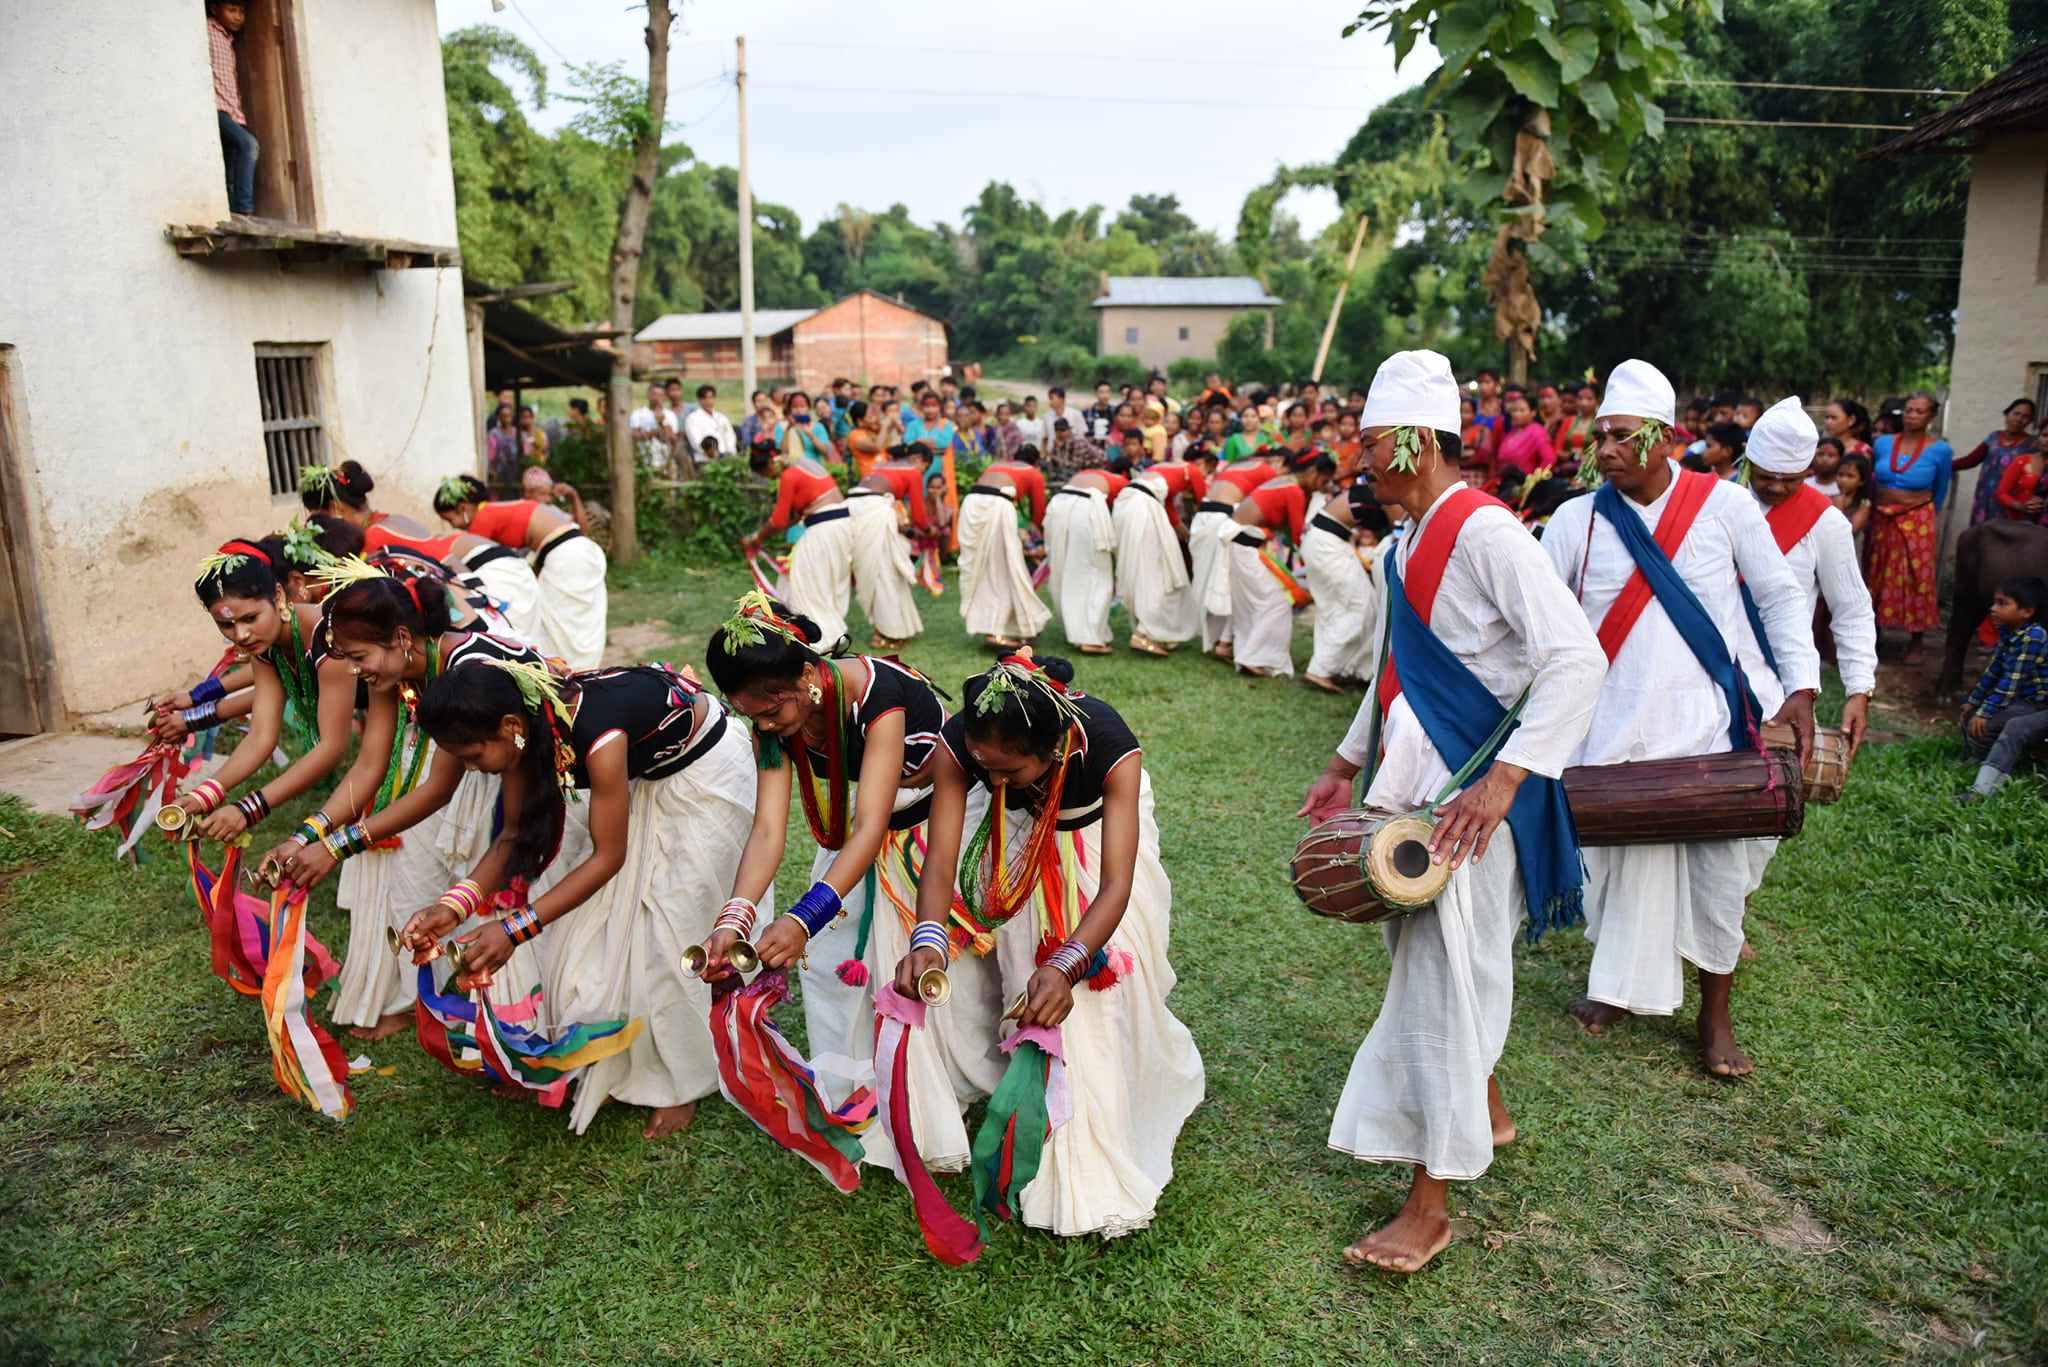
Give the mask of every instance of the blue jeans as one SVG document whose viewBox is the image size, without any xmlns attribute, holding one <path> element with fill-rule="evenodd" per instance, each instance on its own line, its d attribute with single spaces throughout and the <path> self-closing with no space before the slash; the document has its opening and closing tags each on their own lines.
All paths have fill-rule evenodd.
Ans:
<svg viewBox="0 0 2048 1367">
<path fill-rule="evenodd" d="M 244 125 L 237 123 L 226 111 L 217 111 L 219 129 L 225 164 L 227 192 L 231 214 L 254 214 L 254 177 L 260 149 L 258 141 Z"/>
</svg>

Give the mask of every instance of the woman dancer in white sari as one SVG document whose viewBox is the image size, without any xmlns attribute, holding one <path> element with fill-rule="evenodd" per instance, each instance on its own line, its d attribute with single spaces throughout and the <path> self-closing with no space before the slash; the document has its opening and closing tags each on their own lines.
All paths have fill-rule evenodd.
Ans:
<svg viewBox="0 0 2048 1367">
<path fill-rule="evenodd" d="M 1037 448 L 1026 444 L 1012 462 L 998 462 L 988 467 L 962 499 L 959 514 L 959 554 L 961 610 L 966 630 L 998 649 L 1009 649 L 1038 636 L 1052 616 L 1038 596 L 1023 551 L 1018 521 L 1020 499 L 1029 500 L 1034 523 L 1045 516 L 1045 495 Z"/>
</svg>

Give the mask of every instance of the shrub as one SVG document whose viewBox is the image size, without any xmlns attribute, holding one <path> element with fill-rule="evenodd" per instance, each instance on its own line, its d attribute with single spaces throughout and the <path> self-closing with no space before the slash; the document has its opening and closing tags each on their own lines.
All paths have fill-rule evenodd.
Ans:
<svg viewBox="0 0 2048 1367">
<path fill-rule="evenodd" d="M 699 465 L 699 477 L 672 489 L 650 487 L 645 469 L 638 490 L 641 540 L 653 551 L 679 551 L 700 560 L 729 561 L 737 558 L 739 540 L 755 531 L 774 503 L 775 484 L 754 476 L 740 459 L 728 458 Z"/>
<path fill-rule="evenodd" d="M 1125 385 L 1145 385 L 1152 371 L 1134 356 L 1118 354 L 1095 357 L 1092 362 L 1092 370 L 1082 383 L 1090 385 L 1099 380 L 1107 380 L 1115 389 Z"/>
<path fill-rule="evenodd" d="M 1178 393 L 1195 394 L 1201 390 L 1207 373 L 1218 368 L 1215 360 L 1187 357 L 1174 360 L 1167 369 L 1170 389 Z"/>
</svg>

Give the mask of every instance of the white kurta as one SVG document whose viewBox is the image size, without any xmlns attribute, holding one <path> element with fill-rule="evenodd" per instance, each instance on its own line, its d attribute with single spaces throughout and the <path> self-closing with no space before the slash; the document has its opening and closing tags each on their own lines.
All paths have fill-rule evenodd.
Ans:
<svg viewBox="0 0 2048 1367">
<path fill-rule="evenodd" d="M 1378 605 L 1373 586 L 1351 540 L 1311 523 L 1303 536 L 1302 555 L 1315 603 L 1312 657 L 1306 672 L 1322 679 L 1363 678 L 1375 648 L 1373 634 L 1379 627 Z"/>
<path fill-rule="evenodd" d="M 608 605 L 606 582 L 607 562 L 603 549 L 586 536 L 576 536 L 544 548 L 545 558 L 537 574 L 538 588 L 536 646 L 549 655 L 563 658 L 576 670 L 596 669 L 601 663 L 606 640 Z"/>
<path fill-rule="evenodd" d="M 959 514 L 959 555 L 961 612 L 968 634 L 1030 640 L 1042 631 L 1052 615 L 1033 588 L 1018 528 L 1014 488 L 1000 494 L 970 493 L 961 499 Z"/>
<path fill-rule="evenodd" d="M 1049 571 L 1047 589 L 1060 614 L 1064 633 L 1072 645 L 1108 646 L 1111 641 L 1109 615 L 1116 588 L 1113 555 L 1116 543 L 1109 499 L 1100 489 L 1077 489 L 1071 485 L 1051 497 L 1046 510 L 1044 529 Z"/>
<path fill-rule="evenodd" d="M 1192 615 L 1186 610 L 1189 597 L 1189 571 L 1165 504 L 1167 485 L 1163 476 L 1141 474 L 1113 505 L 1112 518 L 1116 540 L 1116 595 L 1130 614 L 1137 631 L 1164 645 L 1186 641 L 1194 634 Z"/>
<path fill-rule="evenodd" d="M 1059 1028 L 1072 1098 L 1073 1115 L 1051 1133 L 1037 1176 L 1021 1193 L 1021 1222 L 1064 1236 L 1087 1234 L 1115 1237 L 1142 1229 L 1154 1219 L 1158 1198 L 1173 1174 L 1173 1149 L 1185 1120 L 1206 1094 L 1203 1063 L 1191 1035 L 1165 1003 L 1177 980 L 1168 958 L 1173 887 L 1160 861 L 1152 790 L 1148 775 L 1141 777 L 1138 851 L 1128 907 L 1108 946 L 1129 954 L 1132 970 L 1104 992 L 1080 983 L 1073 991 L 1073 1010 Z M 1001 976 L 999 998 L 1006 1003 L 1024 991 L 1034 970 L 1040 934 L 1035 900 L 998 929 L 994 955 Z M 1102 824 L 1099 820 L 1071 834 L 1079 850 L 1078 884 L 1083 899 L 1095 897 L 1101 873 Z M 1020 860 L 1031 821 L 1027 812 L 1009 809 L 1006 846 Z M 965 830 L 975 830 L 987 805 L 986 790 L 977 786 L 971 794 Z"/>
<path fill-rule="evenodd" d="M 916 573 L 909 541 L 900 529 L 896 499 L 887 493 L 854 491 L 847 496 L 852 532 L 851 554 L 857 599 L 871 626 L 884 637 L 901 641 L 912 639 L 923 631 L 915 597 Z"/>
<path fill-rule="evenodd" d="M 1234 533 L 1234 523 L 1229 513 L 1211 510 L 1197 512 L 1189 524 L 1189 547 L 1193 563 L 1189 591 L 1194 610 L 1199 614 L 1199 628 L 1203 651 L 1210 652 L 1218 645 L 1232 641 L 1232 619 L 1228 536 Z"/>
<path fill-rule="evenodd" d="M 1683 1001 L 1685 962 L 1711 973 L 1732 973 L 1743 941 L 1744 900 L 1757 881 L 1763 860 L 1753 842 L 1725 840 L 1587 849 L 1587 935 L 1595 944 L 1588 997 L 1641 1014 L 1672 1014 Z M 1818 687 L 1818 659 L 1811 640 L 1810 612 L 1751 495 L 1737 484 L 1716 482 L 1673 561 L 1734 652 L 1740 652 L 1745 625 L 1737 577 L 1749 584 L 1779 660 L 1778 675 L 1752 670 L 1749 681 L 1767 717 L 1778 709 L 1787 691 Z M 1653 596 L 1609 668 L 1586 740 L 1574 763 L 1605 764 L 1708 754 L 1730 749 L 1728 704 Z M 1594 515 L 1592 497 L 1567 501 L 1551 519 L 1542 542 L 1556 573 L 1579 593 L 1588 621 L 1599 624 L 1636 566 L 1612 525 Z M 1623 500 L 1652 534 L 1678 480 L 1674 465 L 1672 484 L 1648 507 Z"/>
<path fill-rule="evenodd" d="M 828 650 L 846 634 L 852 577 L 854 534 L 850 515 L 808 525 L 792 549 L 789 559 L 786 604 L 800 614 L 809 618 L 821 628 L 823 647 Z"/>
<path fill-rule="evenodd" d="M 1871 596 L 1862 574 L 1851 525 L 1839 510 L 1829 507 L 1807 533 L 1784 553 L 1785 562 L 1806 601 L 1809 621 L 1819 601 L 1827 602 L 1836 646 L 1838 666 L 1846 694 L 1852 696 L 1874 692 L 1877 657 L 1875 616 Z M 1745 615 L 1743 623 L 1744 667 L 1752 676 L 1768 672 Z"/>
<path fill-rule="evenodd" d="M 1331 1126 L 1330 1147 L 1365 1160 L 1420 1164 L 1435 1178 L 1468 1180 L 1481 1176 L 1491 1161 L 1493 1140 L 1485 1087 L 1504 1046 L 1512 1003 L 1512 943 L 1526 907 L 1511 833 L 1503 824 L 1482 859 L 1459 868 L 1434 906 L 1385 923 L 1384 934 L 1392 959 L 1388 990 L 1379 1015 L 1355 1057 Z M 1429 627 L 1505 708 L 1530 688 L 1519 724 L 1497 758 L 1538 775 L 1556 778 L 1586 732 L 1605 660 L 1572 595 L 1548 574 L 1538 544 L 1506 509 L 1485 506 L 1468 517 L 1446 565 Z M 1403 693 L 1385 719 L 1384 756 L 1367 792 L 1367 806 L 1390 813 L 1414 810 L 1433 800 L 1451 773 Z M 1366 768 L 1375 698 L 1369 693 L 1337 754 Z M 1410 535 L 1395 552 L 1404 571 L 1416 538 Z M 1419 525 L 1425 530 L 1455 488 L 1434 503 Z"/>
<path fill-rule="evenodd" d="M 1249 535 L 1267 543 L 1271 537 L 1265 529 L 1232 523 L 1229 553 L 1234 663 L 1241 668 L 1261 668 L 1281 676 L 1292 676 L 1293 599 L 1261 559 L 1261 546 L 1243 544 L 1238 538 Z"/>
<path fill-rule="evenodd" d="M 718 1091 L 716 1060 L 708 1027 L 710 985 L 683 972 L 681 950 L 704 939 L 729 893 L 752 825 L 756 782 L 752 748 L 746 728 L 729 722 L 720 742 L 677 775 L 631 783 L 627 848 L 622 867 L 594 896 L 547 926 L 540 939 L 549 940 L 544 991 L 554 1021 L 586 1023 L 623 1017 L 641 1019 L 644 1029 L 627 1050 L 589 1066 L 576 1090 L 570 1126 L 581 1134 L 607 1098 L 654 1108 L 681 1105 Z"/>
</svg>

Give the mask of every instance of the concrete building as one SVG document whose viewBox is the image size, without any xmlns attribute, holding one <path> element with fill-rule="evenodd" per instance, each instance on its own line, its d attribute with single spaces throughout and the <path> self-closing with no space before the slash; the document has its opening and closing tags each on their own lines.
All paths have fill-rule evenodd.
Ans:
<svg viewBox="0 0 2048 1367">
<path fill-rule="evenodd" d="M 437 479 L 472 462 L 476 444 L 436 12 L 432 0 L 248 0 L 249 22 L 238 44 L 243 107 L 262 146 L 255 217 L 229 218 L 205 17 L 199 4 L 9 5 L 0 50 L 0 174 L 12 186 L 6 300 L 0 307 L 0 715 L 0 735 L 59 729 L 82 717 L 130 710 L 144 695 L 192 682 L 218 659 L 222 643 L 191 592 L 196 564 L 226 538 L 278 530 L 296 511 L 296 469 L 355 457 L 376 476 L 378 505 L 426 518 Z"/>
<path fill-rule="evenodd" d="M 1093 307 L 1098 315 L 1098 355 L 1133 355 L 1150 368 L 1163 369 L 1175 360 L 1191 357 L 1205 361 L 1214 357 L 1232 320 L 1250 309 L 1264 312 L 1266 346 L 1273 342 L 1273 310 L 1281 301 L 1269 295 L 1257 279 L 1247 276 L 1215 277 L 1118 277 L 1103 275 Z"/>
<path fill-rule="evenodd" d="M 2025 53 L 2006 70 L 1941 113 L 1921 120 L 1913 130 L 1871 151 L 1870 158 L 1957 154 L 1970 158 L 1970 176 L 1949 399 L 1941 427 L 1960 455 L 2002 424 L 2004 407 L 2017 397 L 2032 397 L 2038 413 L 2048 413 L 2048 44 Z M 1945 518 L 1952 535 L 1965 527 L 1977 471 L 1959 475 L 1959 497 L 1949 501 L 1966 515 Z"/>
<path fill-rule="evenodd" d="M 944 324 L 880 293 L 862 289 L 822 309 L 755 310 L 757 380 L 764 387 L 795 386 L 815 392 L 841 376 L 863 384 L 885 383 L 906 387 L 914 380 L 936 380 L 948 363 Z M 652 374 L 679 373 L 686 381 L 733 382 L 741 378 L 739 347 L 741 320 L 738 312 L 664 315 L 635 334 L 635 369 Z"/>
</svg>

